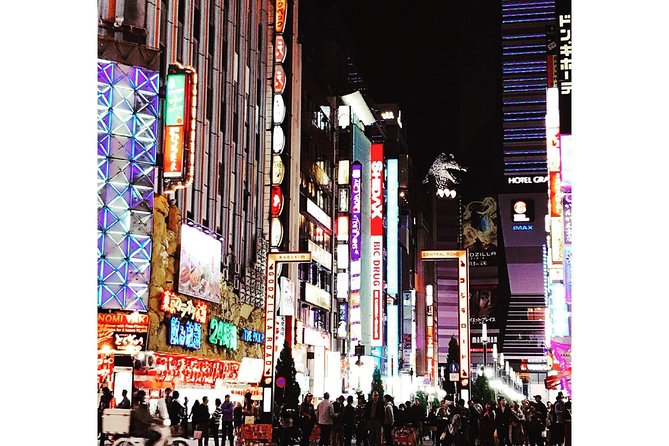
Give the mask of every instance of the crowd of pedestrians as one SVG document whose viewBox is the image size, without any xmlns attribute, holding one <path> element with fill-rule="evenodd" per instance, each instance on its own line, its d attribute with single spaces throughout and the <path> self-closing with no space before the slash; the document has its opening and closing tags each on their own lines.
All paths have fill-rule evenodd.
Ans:
<svg viewBox="0 0 669 446">
<path fill-rule="evenodd" d="M 354 439 L 356 446 L 393 446 L 395 441 L 393 433 L 398 428 L 411 428 L 413 443 L 421 446 L 428 438 L 434 446 L 571 446 L 571 401 L 565 401 L 563 394 L 559 393 L 554 403 L 544 404 L 540 395 L 533 396 L 534 401 L 526 400 L 519 403 L 515 401 L 508 402 L 502 396 L 494 403 L 490 401 L 482 402 L 474 398 L 466 404 L 464 400 L 453 402 L 445 399 L 426 410 L 418 399 L 396 405 L 392 396 L 384 395 L 382 399 L 377 392 L 372 392 L 370 400 L 366 402 L 363 395 L 359 395 L 354 406 L 354 396 L 340 397 L 331 402 L 329 393 L 325 393 L 323 399 L 314 407 L 313 395 L 307 394 L 299 409 L 299 427 L 301 431 L 301 446 L 313 445 L 317 442 L 318 446 L 350 446 Z M 315 428 L 318 432 L 317 440 L 313 434 Z"/>
<path fill-rule="evenodd" d="M 426 410 L 418 398 L 396 405 L 393 397 L 373 391 L 368 402 L 361 393 L 356 398 L 341 396 L 332 402 L 327 391 L 319 403 L 315 406 L 313 394 L 307 393 L 297 412 L 296 421 L 301 446 L 351 446 L 354 440 L 357 446 L 394 446 L 394 431 L 411 432 L 410 443 L 395 446 L 422 446 L 429 438 L 433 446 L 571 446 L 571 402 L 559 391 L 555 401 L 544 403 L 540 394 L 519 403 L 499 397 L 495 403 L 474 398 L 466 404 L 462 399 L 455 402 L 445 399 Z M 189 411 L 187 396 L 181 401 L 179 392 L 166 389 L 151 414 L 146 398 L 146 393 L 141 390 L 135 392 L 131 403 L 125 390 L 116 408 L 132 408 L 130 434 L 147 438 L 146 446 L 152 446 L 158 438 L 150 427 L 169 418 L 171 435 L 177 437 L 196 438 L 199 446 L 209 446 L 210 437 L 215 446 L 236 446 L 242 424 L 256 422 L 260 414 L 257 405 L 247 392 L 243 403 L 232 402 L 229 395 L 225 395 L 223 400 L 216 398 L 212 409 L 207 396 L 195 401 Z M 112 393 L 104 387 L 100 402 L 98 424 L 103 410 L 115 405 Z M 101 446 L 106 438 L 100 434 Z"/>
</svg>

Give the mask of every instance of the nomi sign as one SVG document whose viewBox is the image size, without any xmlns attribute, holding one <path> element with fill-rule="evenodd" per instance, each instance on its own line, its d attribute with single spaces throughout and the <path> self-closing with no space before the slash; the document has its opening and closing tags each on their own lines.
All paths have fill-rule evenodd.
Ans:
<svg viewBox="0 0 669 446">
<path fill-rule="evenodd" d="M 372 301 L 372 333 L 371 346 L 383 346 L 383 298 L 384 286 L 383 273 L 384 269 L 383 254 L 383 223 L 384 177 L 383 144 L 371 144 L 370 170 L 371 178 L 371 203 L 370 228 L 371 262 L 372 270 L 371 279 Z"/>
</svg>

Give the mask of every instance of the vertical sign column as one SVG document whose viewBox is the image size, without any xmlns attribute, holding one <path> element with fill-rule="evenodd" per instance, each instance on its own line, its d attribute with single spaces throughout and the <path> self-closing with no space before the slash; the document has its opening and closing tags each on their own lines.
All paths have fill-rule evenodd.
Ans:
<svg viewBox="0 0 669 446">
<path fill-rule="evenodd" d="M 384 282 L 383 277 L 384 273 L 383 250 L 383 231 L 384 215 L 383 211 L 384 191 L 384 177 L 383 144 L 371 144 L 371 151 L 370 167 L 371 175 L 371 205 L 370 228 L 372 271 L 371 280 L 372 302 L 372 333 L 371 346 L 383 346 L 383 304 Z"/>
<path fill-rule="evenodd" d="M 351 194 L 350 217 L 350 272 L 351 276 L 350 287 L 350 308 L 349 319 L 351 326 L 350 330 L 351 342 L 351 351 L 354 351 L 354 347 L 362 338 L 361 323 L 360 294 L 361 280 L 362 226 L 361 201 L 362 167 L 360 162 L 354 162 L 351 167 Z"/>
<path fill-rule="evenodd" d="M 421 253 L 421 261 L 438 261 L 450 259 L 456 259 L 458 263 L 458 327 L 460 358 L 459 364 L 460 368 L 460 382 L 462 386 L 467 386 L 469 382 L 470 358 L 469 286 L 468 271 L 469 266 L 467 250 L 423 250 Z"/>
</svg>

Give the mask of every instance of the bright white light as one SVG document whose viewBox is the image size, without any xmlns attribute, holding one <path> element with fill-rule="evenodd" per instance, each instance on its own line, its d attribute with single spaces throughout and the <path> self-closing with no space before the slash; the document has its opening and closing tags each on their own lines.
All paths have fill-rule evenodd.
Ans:
<svg viewBox="0 0 669 446">
<path fill-rule="evenodd" d="M 342 96 L 342 100 L 346 105 L 350 106 L 352 110 L 356 115 L 363 123 L 365 125 L 372 125 L 375 121 L 374 117 L 364 99 L 359 91 L 346 95 Z"/>
<path fill-rule="evenodd" d="M 385 120 L 394 119 L 394 115 L 393 111 L 388 110 L 390 111 L 385 111 L 381 112 L 381 118 Z"/>
</svg>

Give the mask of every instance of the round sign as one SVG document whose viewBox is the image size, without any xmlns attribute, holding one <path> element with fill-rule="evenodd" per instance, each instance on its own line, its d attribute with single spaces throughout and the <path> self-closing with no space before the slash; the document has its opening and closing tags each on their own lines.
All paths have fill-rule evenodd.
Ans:
<svg viewBox="0 0 669 446">
<path fill-rule="evenodd" d="M 457 363 L 451 363 L 448 365 L 448 369 L 450 373 L 455 373 L 459 372 L 459 367 Z"/>
<path fill-rule="evenodd" d="M 278 377 L 276 380 L 276 386 L 280 388 L 284 388 L 286 384 L 286 379 L 283 377 Z"/>
</svg>

